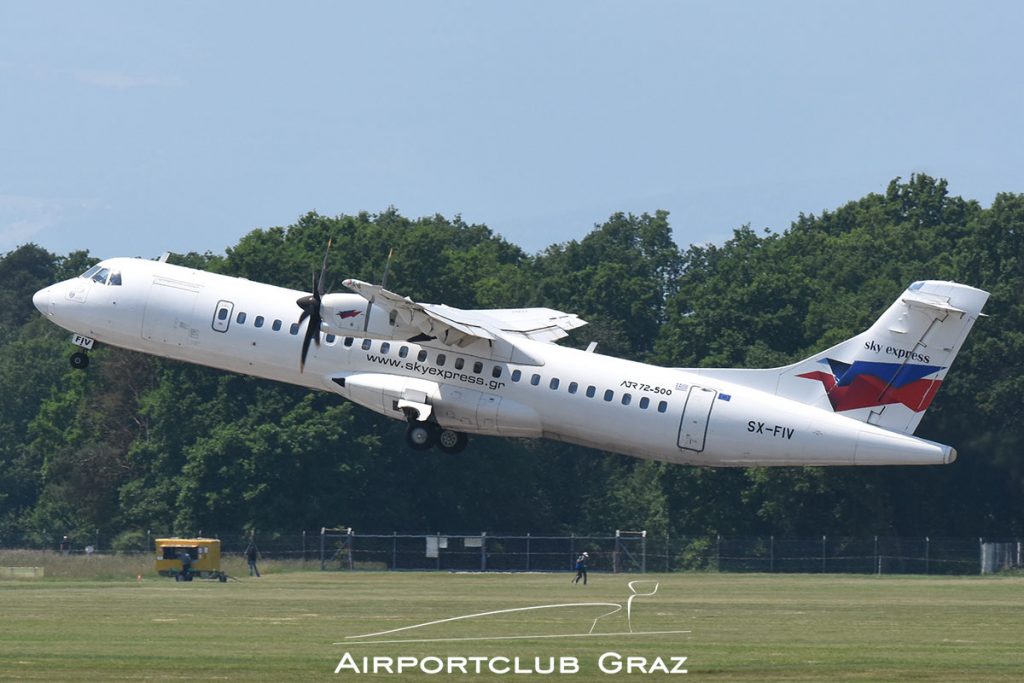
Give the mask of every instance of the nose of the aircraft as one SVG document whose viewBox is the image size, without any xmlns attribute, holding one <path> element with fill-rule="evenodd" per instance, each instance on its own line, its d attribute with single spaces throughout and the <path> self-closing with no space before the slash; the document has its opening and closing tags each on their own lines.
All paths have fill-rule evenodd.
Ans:
<svg viewBox="0 0 1024 683">
<path fill-rule="evenodd" d="M 47 315 L 50 302 L 50 288 L 45 288 L 38 291 L 33 295 L 33 303 L 38 310 L 45 315 L 46 313 Z"/>
</svg>

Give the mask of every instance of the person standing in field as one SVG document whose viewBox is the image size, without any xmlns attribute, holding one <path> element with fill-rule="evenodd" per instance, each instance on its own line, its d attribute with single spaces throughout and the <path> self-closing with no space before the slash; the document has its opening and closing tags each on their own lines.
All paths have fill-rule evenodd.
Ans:
<svg viewBox="0 0 1024 683">
<path fill-rule="evenodd" d="M 587 562 L 589 559 L 589 554 L 586 552 L 582 552 L 580 556 L 576 559 L 575 568 L 577 572 L 572 584 L 578 584 L 582 577 L 584 585 L 587 585 Z"/>
<path fill-rule="evenodd" d="M 254 575 L 259 578 L 260 574 L 256 563 L 259 555 L 258 550 L 254 542 L 251 541 L 245 552 L 249 570 L 250 577 Z"/>
</svg>

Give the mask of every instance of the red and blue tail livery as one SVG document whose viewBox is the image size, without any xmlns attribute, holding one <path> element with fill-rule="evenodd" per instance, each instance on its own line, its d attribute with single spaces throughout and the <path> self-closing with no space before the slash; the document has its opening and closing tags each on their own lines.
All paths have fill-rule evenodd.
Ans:
<svg viewBox="0 0 1024 683">
<path fill-rule="evenodd" d="M 802 378 L 819 381 L 823 384 L 829 401 L 834 411 L 840 412 L 900 403 L 915 412 L 922 412 L 928 408 L 942 383 L 942 379 L 926 379 L 946 368 L 938 366 L 865 361 L 858 360 L 850 364 L 827 358 L 820 362 L 828 367 L 830 371 L 814 371 L 796 375 Z"/>
</svg>

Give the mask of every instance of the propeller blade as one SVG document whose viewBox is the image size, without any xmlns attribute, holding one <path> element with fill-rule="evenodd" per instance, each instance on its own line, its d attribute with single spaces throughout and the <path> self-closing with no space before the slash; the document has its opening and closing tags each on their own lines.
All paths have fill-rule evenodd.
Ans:
<svg viewBox="0 0 1024 683">
<path fill-rule="evenodd" d="M 324 287 L 329 253 L 333 241 L 329 239 L 319 275 L 314 272 L 312 276 L 312 293 L 299 298 L 296 303 L 302 311 L 298 321 L 300 325 L 308 319 L 307 326 L 304 333 L 300 358 L 300 372 L 303 372 L 311 341 L 320 347 L 320 334 L 322 322 L 321 309 L 322 298 L 325 293 Z"/>
<path fill-rule="evenodd" d="M 325 293 L 324 286 L 326 275 L 327 265 L 329 253 L 332 243 L 332 239 L 330 237 L 324 255 L 321 272 L 314 289 L 318 296 L 318 299 L 322 297 Z"/>
<path fill-rule="evenodd" d="M 304 371 L 304 367 L 308 353 L 311 339 L 311 335 L 309 334 L 309 330 L 312 330 L 312 324 L 310 324 L 305 335 L 303 340 L 300 361 L 300 373 Z"/>
<path fill-rule="evenodd" d="M 394 250 L 395 249 L 391 248 L 388 255 L 383 275 L 381 281 L 381 287 L 386 288 L 387 281 Z M 364 334 L 368 329 L 368 328 L 372 306 L 374 302 L 374 297 L 371 297 L 368 301 L 364 317 Z"/>
</svg>

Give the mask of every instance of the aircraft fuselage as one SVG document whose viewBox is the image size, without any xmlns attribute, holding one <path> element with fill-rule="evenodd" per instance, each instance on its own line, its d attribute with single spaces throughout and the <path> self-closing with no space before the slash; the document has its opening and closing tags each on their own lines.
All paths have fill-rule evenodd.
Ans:
<svg viewBox="0 0 1024 683">
<path fill-rule="evenodd" d="M 941 464 L 956 458 L 953 448 L 881 428 L 793 400 L 690 370 L 664 368 L 523 338 L 515 340 L 515 355 L 476 343 L 461 349 L 434 341 L 410 342 L 407 336 L 388 338 L 395 327 L 386 310 L 371 307 L 359 294 L 332 295 L 334 315 L 301 371 L 298 362 L 303 331 L 295 301 L 308 293 L 141 259 L 110 259 L 99 265 L 119 275 L 119 285 L 81 277 L 58 283 L 38 292 L 33 301 L 45 316 L 73 333 L 118 347 L 338 394 L 389 417 L 408 420 L 410 406 L 427 406 L 431 419 L 443 428 L 469 434 L 549 438 L 648 459 L 709 466 Z M 373 324 L 364 332 L 367 313 Z"/>
</svg>

